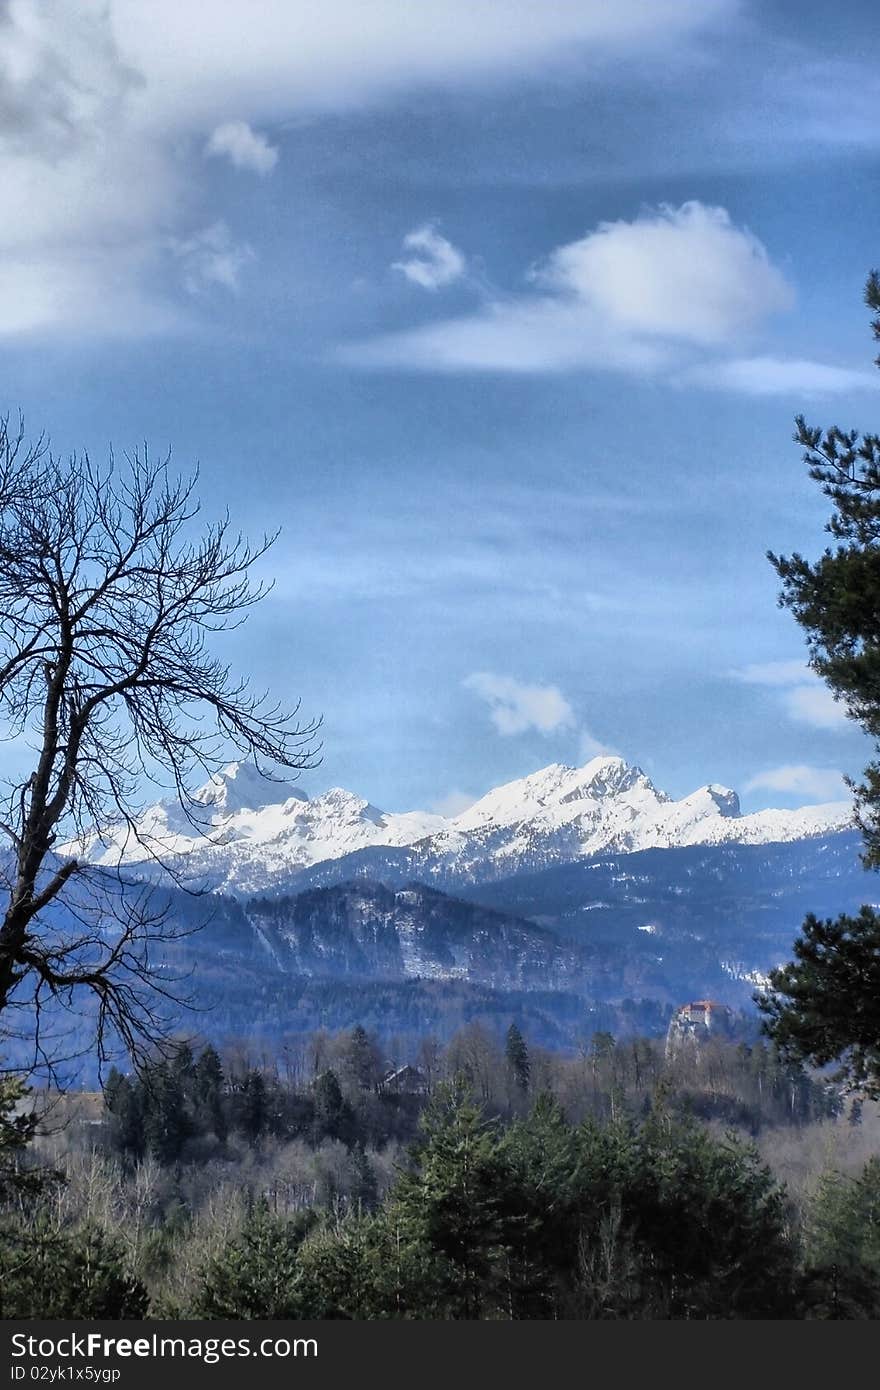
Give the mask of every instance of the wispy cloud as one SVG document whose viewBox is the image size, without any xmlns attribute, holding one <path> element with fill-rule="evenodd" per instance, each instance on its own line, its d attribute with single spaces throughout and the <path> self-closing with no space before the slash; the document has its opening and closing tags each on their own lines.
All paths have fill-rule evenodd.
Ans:
<svg viewBox="0 0 880 1390">
<path fill-rule="evenodd" d="M 491 721 L 502 736 L 510 736 L 535 730 L 546 735 L 575 726 L 574 710 L 556 685 L 529 685 L 510 677 L 488 672 L 478 672 L 470 675 L 463 682 L 464 686 L 479 696 L 488 706 Z"/>
<path fill-rule="evenodd" d="M 849 792 L 842 774 L 837 770 L 802 764 L 788 764 L 764 770 L 754 775 L 746 785 L 746 791 L 767 791 L 807 796 L 819 801 L 838 801 L 847 799 Z"/>
<path fill-rule="evenodd" d="M 758 239 L 748 229 L 736 227 L 725 210 L 692 200 L 677 208 L 667 205 L 644 211 L 633 221 L 605 222 L 579 240 L 558 248 L 528 274 L 529 289 L 520 294 L 488 302 L 478 312 L 349 345 L 341 351 L 346 360 L 365 366 L 447 371 L 490 370 L 544 372 L 588 367 L 641 372 L 678 368 L 695 351 L 715 350 L 733 342 L 774 313 L 792 306 L 793 291 Z"/>
<path fill-rule="evenodd" d="M 450 818 L 454 818 L 470 807 L 478 798 L 474 795 L 457 790 L 453 790 L 436 800 L 427 808 L 433 813 Z"/>
<path fill-rule="evenodd" d="M 578 757 L 581 764 L 585 763 L 596 757 L 610 755 L 618 755 L 618 750 L 599 739 L 587 729 L 582 727 L 579 735 L 578 752 Z"/>
<path fill-rule="evenodd" d="M 169 248 L 181 266 L 183 283 L 188 293 L 196 295 L 208 288 L 218 286 L 232 292 L 238 291 L 241 271 L 256 255 L 248 243 L 236 243 L 226 225 L 221 221 L 203 229 L 190 238 L 169 240 Z"/>
<path fill-rule="evenodd" d="M 533 72 L 553 63 L 570 65 L 588 57 L 618 57 L 679 49 L 684 39 L 724 22 L 739 9 L 740 0 L 623 0 L 544 0 L 540 6 L 509 0 L 480 4 L 470 0 L 432 0 L 429 14 L 414 23 L 412 0 L 324 0 L 319 8 L 310 0 L 260 0 L 258 7 L 243 0 L 226 0 L 211 7 L 209 43 L 205 41 L 205 23 L 178 0 L 109 0 L 108 8 L 122 47 L 135 58 L 164 110 L 152 113 L 156 120 L 218 123 L 232 110 L 250 120 L 265 119 L 265 112 L 349 109 L 423 85 L 482 84 L 487 76 Z"/>
<path fill-rule="evenodd" d="M 880 389 L 880 372 L 842 367 L 804 359 L 783 359 L 766 356 L 744 357 L 699 366 L 688 371 L 682 379 L 689 383 L 754 396 L 791 395 L 801 397 L 805 395 L 828 395 Z"/>
<path fill-rule="evenodd" d="M 392 268 L 402 273 L 410 282 L 430 291 L 436 291 L 457 281 L 464 275 L 466 268 L 465 256 L 449 240 L 440 234 L 432 224 L 425 224 L 407 234 L 403 240 L 403 250 L 410 253 L 406 259 L 392 263 Z"/>
<path fill-rule="evenodd" d="M 782 704 L 791 719 L 818 729 L 841 730 L 851 726 L 844 705 L 836 700 L 831 691 L 804 663 L 797 661 L 784 661 L 749 665 L 733 673 L 734 677 L 749 684 L 774 688 L 779 690 Z"/>
<path fill-rule="evenodd" d="M 205 147 L 206 157 L 226 157 L 236 169 L 257 173 L 262 176 L 270 174 L 277 165 L 279 155 L 277 147 L 271 145 L 264 135 L 255 131 L 245 120 L 226 121 L 215 128 Z"/>
<path fill-rule="evenodd" d="M 750 684 L 774 687 L 786 687 L 816 679 L 802 660 L 787 660 L 750 664 L 732 673 L 738 679 Z"/>
<path fill-rule="evenodd" d="M 6 206 L 16 210 L 0 224 L 0 335 L 140 332 L 173 321 L 176 301 L 168 292 L 165 255 L 169 237 L 181 243 L 197 239 L 204 219 L 199 176 L 204 148 L 258 174 L 270 174 L 278 153 L 259 128 L 301 115 L 351 109 L 426 85 L 482 83 L 488 77 L 539 71 L 551 62 L 570 64 L 574 55 L 624 55 L 663 50 L 733 13 L 737 0 L 661 0 L 647 8 L 641 0 L 547 0 L 539 7 L 506 0 L 483 6 L 468 0 L 433 0 L 429 23 L 412 23 L 412 0 L 326 0 L 319 9 L 304 0 L 262 0 L 257 9 L 241 0 L 214 4 L 205 22 L 180 0 L 8 0 L 0 5 L 0 178 Z M 209 278 L 228 283 L 237 275 L 228 256 L 207 265 Z"/>
</svg>

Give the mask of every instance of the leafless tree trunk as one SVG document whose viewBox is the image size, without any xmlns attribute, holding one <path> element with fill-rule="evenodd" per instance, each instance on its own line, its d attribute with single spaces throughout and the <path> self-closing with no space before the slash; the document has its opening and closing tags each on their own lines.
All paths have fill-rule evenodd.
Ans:
<svg viewBox="0 0 880 1390">
<path fill-rule="evenodd" d="M 199 824 L 191 789 L 194 774 L 213 774 L 232 751 L 264 769 L 314 767 L 316 722 L 306 723 L 237 679 L 209 649 L 210 635 L 238 625 L 267 589 L 248 575 L 276 537 L 265 537 L 255 548 L 231 531 L 228 516 L 213 524 L 200 523 L 194 482 L 173 477 L 167 458 L 156 462 L 145 448 L 100 470 L 86 456 L 54 457 L 42 438 L 29 448 L 7 422 L 0 422 L 0 719 L 5 737 L 29 739 L 35 757 L 28 777 L 8 782 L 2 826 L 11 848 L 2 864 L 8 892 L 0 930 L 0 1021 L 9 1024 L 11 1008 L 22 1010 L 37 1053 L 47 1060 L 39 1040 L 40 1011 L 48 996 L 68 1006 L 85 991 L 93 1002 L 99 1051 L 111 1032 L 133 1049 L 162 1031 L 156 1005 L 169 986 L 158 989 L 149 947 L 173 933 L 159 897 L 85 863 L 84 852 L 100 829 L 114 824 L 136 838 L 139 803 L 146 781 L 171 783 L 186 815 Z"/>
</svg>

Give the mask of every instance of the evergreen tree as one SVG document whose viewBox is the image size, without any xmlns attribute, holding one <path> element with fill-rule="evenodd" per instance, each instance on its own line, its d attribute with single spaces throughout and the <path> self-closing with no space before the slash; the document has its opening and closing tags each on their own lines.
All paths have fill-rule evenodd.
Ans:
<svg viewBox="0 0 880 1390">
<path fill-rule="evenodd" d="M 194 1086 L 198 1110 L 198 1117 L 203 1127 L 213 1132 L 217 1139 L 223 1144 L 227 1136 L 228 1128 L 224 1106 L 224 1095 L 225 1079 L 220 1058 L 215 1048 L 209 1044 L 202 1052 L 194 1067 Z"/>
<path fill-rule="evenodd" d="M 341 1051 L 340 1060 L 346 1076 L 350 1077 L 355 1086 L 362 1091 L 371 1091 L 375 1089 L 381 1073 L 381 1060 L 377 1046 L 363 1027 L 358 1023 L 346 1040 Z"/>
<path fill-rule="evenodd" d="M 319 1075 L 313 1086 L 314 1114 L 313 1128 L 316 1141 L 326 1137 L 338 1139 L 347 1143 L 351 1136 L 351 1112 L 345 1101 L 335 1072 L 328 1069 Z"/>
<path fill-rule="evenodd" d="M 599 1060 L 610 1058 L 614 1052 L 616 1041 L 613 1034 L 607 1031 L 598 1031 L 593 1033 L 591 1040 L 590 1051 L 592 1057 Z"/>
<path fill-rule="evenodd" d="M 128 1269 L 121 1244 L 93 1225 L 66 1232 L 54 1228 L 44 1216 L 28 1221 L 7 1222 L 0 1230 L 0 1316 L 6 1319 L 141 1319 L 147 1314 L 147 1292 L 140 1280 Z"/>
<path fill-rule="evenodd" d="M 880 1316 L 880 1158 L 872 1157 L 855 1180 L 833 1171 L 822 1174 L 807 1214 L 805 1241 L 805 1271 L 801 1284 L 807 1316 L 836 1319 L 873 1318 Z"/>
<path fill-rule="evenodd" d="M 249 1068 L 238 1092 L 236 1112 L 238 1127 L 246 1138 L 252 1142 L 257 1142 L 267 1130 L 269 1116 L 269 1106 L 266 1082 L 261 1072 Z"/>
<path fill-rule="evenodd" d="M 139 1158 L 145 1154 L 146 1140 L 143 1089 L 138 1083 L 121 1074 L 115 1067 L 110 1070 L 104 1090 L 104 1102 L 109 1118 L 108 1132 L 111 1146 L 120 1152 Z"/>
<path fill-rule="evenodd" d="M 223 1250 L 208 1262 L 202 1273 L 202 1286 L 196 1301 L 195 1316 L 212 1319 L 296 1319 L 304 1316 L 299 1274 L 299 1250 L 313 1220 L 309 1213 L 292 1220 L 272 1216 L 265 1201 L 261 1201 L 248 1218 L 240 1234 L 226 1244 Z"/>
<path fill-rule="evenodd" d="M 378 1191 L 376 1175 L 366 1153 L 362 1143 L 356 1143 L 353 1148 L 351 1154 L 352 1176 L 350 1186 L 350 1202 L 357 1211 L 370 1211 L 376 1206 Z"/>
<path fill-rule="evenodd" d="M 575 1132 L 556 1099 L 545 1093 L 538 1096 L 528 1117 L 513 1124 L 502 1139 L 501 1153 L 510 1177 L 503 1190 L 508 1256 L 506 1269 L 508 1313 L 515 1317 L 559 1317 L 565 1301 L 565 1289 L 576 1254 L 576 1242 L 571 1239 L 577 1228 L 575 1188 L 579 1159 Z"/>
<path fill-rule="evenodd" d="M 301 1317 L 323 1319 L 369 1319 L 389 1316 L 375 1232 L 375 1223 L 367 1219 L 348 1219 L 339 1226 L 321 1229 L 303 1246 L 298 1263 L 298 1283 Z"/>
<path fill-rule="evenodd" d="M 26 1165 L 23 1161 L 28 1145 L 32 1139 L 36 1128 L 36 1115 L 23 1104 L 30 1091 L 21 1079 L 11 1074 L 0 1076 L 0 1202 L 7 1202 L 18 1196 L 39 1190 L 45 1176 L 40 1170 Z"/>
<path fill-rule="evenodd" d="M 185 1092 L 179 1069 L 164 1061 L 151 1067 L 143 1082 L 144 1132 L 147 1148 L 153 1157 L 162 1164 L 169 1164 L 178 1160 L 185 1142 L 193 1130 L 187 1110 Z"/>
<path fill-rule="evenodd" d="M 834 541 L 815 562 L 798 555 L 768 555 L 782 582 L 780 603 L 791 610 L 807 637 L 810 666 L 824 679 L 846 711 L 880 745 L 880 436 L 832 426 L 824 431 L 797 418 L 795 440 L 803 446 L 810 475 L 833 505 L 826 529 Z M 842 917 L 831 923 L 808 917 L 795 947 L 796 961 L 770 974 L 775 995 L 759 1001 L 768 1013 L 768 1030 L 796 1055 L 821 1063 L 840 1056 L 844 1073 L 854 1085 L 877 1090 L 880 1085 L 880 919 L 871 907 L 863 907 L 858 917 Z M 865 865 L 880 869 L 880 760 L 867 765 L 862 783 L 854 785 L 856 820 L 863 834 Z M 880 339 L 880 275 L 870 273 L 864 299 L 875 315 L 871 323 L 875 338 Z"/>
<path fill-rule="evenodd" d="M 863 906 L 858 915 L 823 920 L 809 914 L 793 947 L 795 959 L 770 973 L 771 993 L 755 996 L 775 1041 L 790 1056 L 822 1065 L 838 1061 L 840 1077 L 871 1095 L 880 1095 L 880 917 L 871 907 Z"/>
<path fill-rule="evenodd" d="M 446 1262 L 446 1315 L 465 1318 L 478 1318 L 502 1278 L 505 1240 L 503 1193 L 509 1176 L 501 1157 L 497 1133 L 462 1085 L 442 1086 L 421 1118 L 422 1137 L 414 1152 L 414 1170 L 400 1177 L 395 1196 L 406 1235 Z"/>
<path fill-rule="evenodd" d="M 512 1022 L 507 1032 L 505 1047 L 505 1058 L 507 1066 L 517 1088 L 524 1094 L 528 1089 L 530 1072 L 530 1061 L 527 1045 L 516 1023 Z"/>
<path fill-rule="evenodd" d="M 442 1259 L 433 1253 L 411 1228 L 411 1223 L 392 1199 L 374 1216 L 348 1218 L 340 1224 L 320 1228 L 302 1247 L 299 1265 L 299 1285 L 304 1317 L 330 1319 L 442 1318 L 449 1315 L 447 1302 L 448 1272 Z"/>
<path fill-rule="evenodd" d="M 880 436 L 832 426 L 826 430 L 808 425 L 800 415 L 796 421 L 795 441 L 802 445 L 811 478 L 818 483 L 834 508 L 826 529 L 837 544 L 812 563 L 797 553 L 785 558 L 770 552 L 769 559 L 783 582 L 780 603 L 791 610 L 807 636 L 810 665 L 828 684 L 845 709 L 875 740 L 880 740 L 880 488 Z M 873 867 L 880 867 L 880 763 L 867 766 L 864 783 L 855 789 L 859 820 L 866 842 L 866 861 Z M 877 315 L 872 321 L 873 335 L 880 341 L 880 275 L 872 271 L 865 287 L 865 302 Z"/>
<path fill-rule="evenodd" d="M 794 1258 L 788 1234 L 788 1211 L 785 1195 L 753 1149 L 730 1139 L 721 1143 L 696 1122 L 673 1122 L 662 1112 L 654 1114 L 641 1131 L 634 1149 L 634 1169 L 623 1193 L 623 1208 L 642 1258 L 642 1302 L 673 1318 L 750 1318 L 785 1317 L 793 1312 Z"/>
</svg>

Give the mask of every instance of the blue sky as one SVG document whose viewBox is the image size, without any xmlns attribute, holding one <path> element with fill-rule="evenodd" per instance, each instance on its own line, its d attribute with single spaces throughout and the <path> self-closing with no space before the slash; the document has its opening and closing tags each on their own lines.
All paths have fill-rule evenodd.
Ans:
<svg viewBox="0 0 880 1390">
<path fill-rule="evenodd" d="M 794 621 L 779 609 L 766 549 L 818 551 L 826 509 L 790 441 L 793 415 L 877 429 L 879 375 L 861 296 L 867 271 L 878 262 L 878 97 L 873 4 L 729 0 L 494 0 L 490 2 L 389 0 L 220 0 L 202 13 L 178 2 L 12 0 L 0 6 L 0 176 L 16 214 L 0 230 L 0 362 L 4 404 L 63 449 L 171 445 L 182 470 L 199 461 L 206 509 L 226 504 L 245 529 L 284 528 L 265 566 L 276 590 L 224 649 L 256 681 L 324 716 L 324 761 L 305 789 L 345 784 L 389 810 L 461 806 L 493 785 L 552 761 L 581 762 L 601 748 L 621 753 L 678 796 L 711 779 L 737 787 L 747 808 L 833 799 L 840 771 L 859 772 L 868 746 L 802 666 L 804 647 Z"/>
</svg>

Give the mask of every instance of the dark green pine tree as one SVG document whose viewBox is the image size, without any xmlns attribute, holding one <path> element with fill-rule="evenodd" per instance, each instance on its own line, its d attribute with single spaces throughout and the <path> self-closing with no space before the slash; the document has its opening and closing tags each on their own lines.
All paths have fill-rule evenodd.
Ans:
<svg viewBox="0 0 880 1390">
<path fill-rule="evenodd" d="M 303 1317 L 323 1319 L 359 1319 L 372 1320 L 392 1318 L 427 1319 L 449 1316 L 445 1300 L 444 1265 L 409 1228 L 410 1224 L 395 1201 L 386 1202 L 376 1215 L 350 1216 L 340 1223 L 323 1223 L 304 1245 L 299 1258 L 299 1288 Z"/>
<path fill-rule="evenodd" d="M 215 1048 L 209 1044 L 201 1054 L 194 1066 L 194 1088 L 200 1125 L 204 1130 L 210 1130 L 222 1144 L 225 1140 L 229 1131 L 224 1107 L 225 1079 L 220 1058 Z"/>
<path fill-rule="evenodd" d="M 104 1102 L 108 1117 L 108 1132 L 111 1145 L 117 1151 L 138 1158 L 143 1156 L 146 1148 L 146 1140 L 144 1119 L 143 1088 L 112 1066 L 104 1088 Z"/>
<path fill-rule="evenodd" d="M 266 1131 L 269 1114 L 269 1105 L 266 1082 L 262 1074 L 258 1070 L 252 1069 L 247 1072 L 238 1094 L 237 1121 L 242 1134 L 252 1143 L 256 1143 Z"/>
<path fill-rule="evenodd" d="M 780 1048 L 793 1057 L 805 1059 L 819 1066 L 838 1061 L 840 1075 L 852 1085 L 871 1095 L 880 1096 L 880 917 L 871 907 L 863 906 L 858 915 L 822 920 L 810 913 L 793 948 L 795 960 L 770 973 L 773 992 L 756 998 L 767 1019 L 767 1028 Z"/>
<path fill-rule="evenodd" d="M 387 1266 L 382 1258 L 383 1253 L 375 1234 L 378 1229 L 376 1218 L 350 1217 L 338 1225 L 326 1225 L 304 1244 L 298 1260 L 298 1294 L 302 1310 L 299 1317 L 338 1320 L 387 1318 L 395 1313 L 394 1301 L 387 1291 Z"/>
<path fill-rule="evenodd" d="M 740 1144 L 733 1137 L 720 1141 L 695 1122 L 675 1122 L 661 1111 L 654 1114 L 639 1133 L 621 1189 L 622 1208 L 640 1264 L 641 1301 L 657 1315 L 679 1319 L 775 1318 L 792 1316 L 794 1309 L 794 1254 L 789 1236 L 789 1211 L 785 1195 L 753 1147 Z"/>
<path fill-rule="evenodd" d="M 524 1094 L 528 1089 L 530 1076 L 530 1060 L 527 1046 L 522 1034 L 516 1024 L 512 1022 L 507 1032 L 505 1047 L 505 1059 L 510 1074 L 517 1088 Z"/>
<path fill-rule="evenodd" d="M 170 1058 L 170 1065 L 173 1073 L 179 1081 L 184 1091 L 189 1091 L 194 1078 L 195 1061 L 191 1046 L 185 1041 L 180 1041 L 175 1045 Z"/>
<path fill-rule="evenodd" d="M 559 1316 L 564 1302 L 564 1289 L 578 1256 L 579 1235 L 574 1183 L 579 1164 L 576 1134 L 558 1102 L 546 1092 L 538 1096 L 529 1115 L 510 1126 L 502 1139 L 501 1152 L 511 1176 L 504 1193 L 504 1208 L 507 1219 L 508 1255 L 505 1268 L 508 1314 L 518 1318 L 553 1318 Z"/>
<path fill-rule="evenodd" d="M 376 1206 L 378 1197 L 378 1186 L 375 1172 L 362 1143 L 356 1143 L 351 1152 L 351 1168 L 350 1203 L 357 1212 L 368 1212 Z"/>
<path fill-rule="evenodd" d="M 162 1164 L 174 1163 L 179 1159 L 186 1139 L 190 1137 L 192 1128 L 186 1106 L 186 1098 L 179 1070 L 165 1061 L 150 1068 L 142 1083 L 144 1114 L 144 1130 L 147 1149 Z"/>
<path fill-rule="evenodd" d="M 147 1290 L 127 1266 L 121 1244 L 96 1227 L 87 1226 L 71 1231 L 57 1230 L 45 1215 L 30 1221 L 9 1222 L 0 1229 L 0 1317 L 7 1319 L 140 1319 L 146 1316 L 148 1301 Z"/>
<path fill-rule="evenodd" d="M 22 1160 L 36 1129 L 36 1113 L 23 1108 L 22 1103 L 30 1092 L 21 1079 L 12 1075 L 0 1076 L 0 1202 L 7 1202 L 28 1191 L 37 1191 L 42 1184 L 42 1175 L 38 1169 L 23 1164 Z"/>
<path fill-rule="evenodd" d="M 202 1282 L 194 1310 L 195 1316 L 211 1319 L 296 1319 L 304 1315 L 299 1285 L 299 1249 L 314 1219 L 308 1213 L 291 1220 L 272 1216 L 265 1201 L 261 1201 L 249 1217 L 239 1235 L 227 1243 L 221 1252 L 208 1262 L 202 1272 Z"/>
<path fill-rule="evenodd" d="M 445 1263 L 445 1315 L 465 1319 L 477 1319 L 496 1298 L 503 1281 L 506 1262 L 506 1226 L 503 1200 L 509 1177 L 494 1128 L 462 1085 L 441 1086 L 421 1119 L 422 1137 L 414 1152 L 414 1170 L 401 1176 L 395 1192 L 395 1202 L 406 1240 Z"/>
<path fill-rule="evenodd" d="M 880 1314 L 880 1158 L 871 1158 L 855 1180 L 833 1171 L 823 1173 L 807 1211 L 805 1237 L 805 1269 L 802 1284 L 806 1316 L 814 1318 L 841 1319 L 877 1318 Z"/>
<path fill-rule="evenodd" d="M 351 1032 L 344 1046 L 341 1059 L 346 1073 L 360 1090 L 369 1091 L 375 1089 L 380 1076 L 381 1066 L 380 1054 L 376 1045 L 364 1028 L 359 1023 Z"/>
<path fill-rule="evenodd" d="M 313 1087 L 314 1120 L 313 1125 L 313 1136 L 317 1143 L 324 1137 L 339 1139 L 344 1142 L 349 1142 L 351 1127 L 351 1112 L 344 1099 L 338 1079 L 334 1071 L 327 1069 L 318 1076 Z"/>
<path fill-rule="evenodd" d="M 880 746 L 880 436 L 832 426 L 824 431 L 797 418 L 795 440 L 803 446 L 811 479 L 818 483 L 833 508 L 826 528 L 833 541 L 814 562 L 799 555 L 768 555 L 783 584 L 779 603 L 791 611 L 807 636 L 810 666 L 825 680 L 846 711 Z M 795 947 L 795 961 L 770 974 L 774 994 L 757 1000 L 767 1014 L 769 1032 L 794 1055 L 818 1064 L 839 1057 L 845 1078 L 876 1093 L 880 1083 L 880 919 L 872 908 L 864 906 L 859 915 L 825 923 L 809 916 Z M 856 822 L 863 833 L 865 865 L 880 869 L 880 762 L 876 758 L 867 765 L 862 782 L 854 785 Z M 880 275 L 872 271 L 864 291 L 875 338 L 880 339 Z"/>
</svg>

